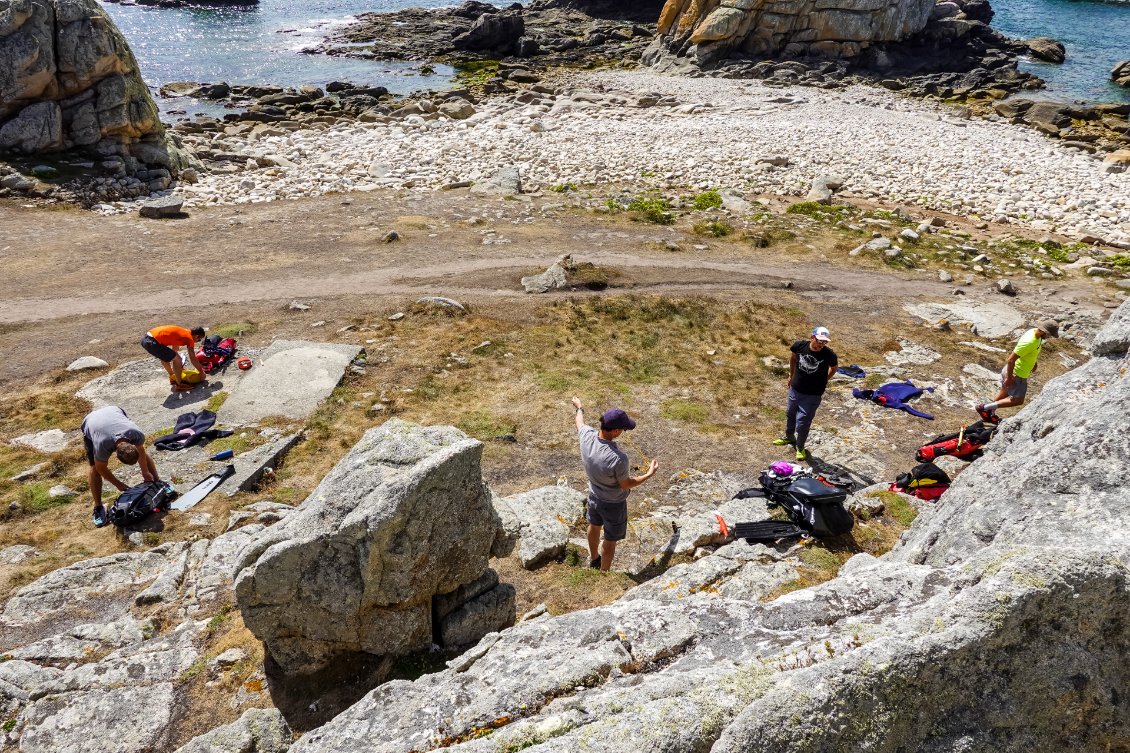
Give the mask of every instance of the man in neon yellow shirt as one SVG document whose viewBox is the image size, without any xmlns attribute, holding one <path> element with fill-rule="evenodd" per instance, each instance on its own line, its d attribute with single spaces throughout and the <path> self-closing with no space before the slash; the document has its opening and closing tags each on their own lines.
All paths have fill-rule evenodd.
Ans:
<svg viewBox="0 0 1130 753">
<path fill-rule="evenodd" d="M 1016 407 L 1022 405 L 1025 399 L 1028 387 L 1028 379 L 1037 367 L 1037 360 L 1046 337 L 1058 337 L 1059 325 L 1055 320 L 1048 319 L 1039 323 L 1036 328 L 1029 330 L 1022 335 L 1013 351 L 1009 356 L 1001 372 L 1001 390 L 994 402 L 976 406 L 976 411 L 983 420 L 996 423 L 1001 420 L 995 413 L 999 408 Z"/>
</svg>

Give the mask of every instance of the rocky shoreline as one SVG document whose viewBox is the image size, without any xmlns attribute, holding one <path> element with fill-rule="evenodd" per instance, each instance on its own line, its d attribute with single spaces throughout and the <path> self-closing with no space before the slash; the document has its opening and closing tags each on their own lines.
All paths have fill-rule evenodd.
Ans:
<svg viewBox="0 0 1130 753">
<path fill-rule="evenodd" d="M 844 83 L 835 89 L 711 77 L 693 78 L 645 72 L 575 72 L 534 83 L 515 84 L 530 72 L 506 67 L 505 92 L 482 98 L 465 89 L 400 101 L 341 89 L 333 95 L 317 89 L 270 95 L 227 122 L 203 119 L 178 125 L 179 136 L 208 164 L 194 185 L 180 186 L 187 207 L 268 201 L 339 192 L 397 189 L 431 190 L 485 183 L 500 170 L 517 168 L 525 192 L 563 191 L 562 198 L 576 203 L 579 189 L 595 191 L 594 206 L 616 191 L 672 193 L 716 187 L 805 198 L 816 178 L 833 174 L 843 181 L 840 197 L 914 206 L 1116 243 L 1130 242 L 1130 176 L 1117 161 L 1118 152 L 1103 159 L 1078 148 L 1065 148 L 1033 130 L 1012 125 L 1015 117 L 991 112 L 984 118 L 880 89 Z M 693 134 L 712 134 L 703 144 L 688 150 Z M 100 207 L 105 211 L 122 211 L 127 205 Z M 378 104 L 353 115 L 373 98 Z"/>
</svg>

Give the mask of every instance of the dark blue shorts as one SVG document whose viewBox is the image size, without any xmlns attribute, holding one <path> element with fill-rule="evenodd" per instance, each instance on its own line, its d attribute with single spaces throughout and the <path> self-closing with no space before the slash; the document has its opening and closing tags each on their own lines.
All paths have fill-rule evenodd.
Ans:
<svg viewBox="0 0 1130 753">
<path fill-rule="evenodd" d="M 164 362 L 168 363 L 173 361 L 177 354 L 174 350 L 157 342 L 152 336 L 147 333 L 141 340 L 141 346 L 146 352 Z"/>
<path fill-rule="evenodd" d="M 586 518 L 591 525 L 603 526 L 604 538 L 609 541 L 618 541 L 626 538 L 628 514 L 626 502 L 615 502 L 611 503 L 596 501 L 590 498 L 588 504 Z"/>
</svg>

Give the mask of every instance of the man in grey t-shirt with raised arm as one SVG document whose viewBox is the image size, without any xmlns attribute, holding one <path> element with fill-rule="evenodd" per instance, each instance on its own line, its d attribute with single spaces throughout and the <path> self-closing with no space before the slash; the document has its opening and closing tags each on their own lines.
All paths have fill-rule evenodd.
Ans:
<svg viewBox="0 0 1130 753">
<path fill-rule="evenodd" d="M 104 526 L 108 520 L 102 501 L 102 480 L 107 480 L 122 492 L 129 488 L 110 471 L 108 464 L 111 455 L 116 455 L 120 462 L 129 465 L 139 465 L 144 481 L 155 482 L 161 481 L 154 463 L 144 448 L 145 435 L 120 407 L 106 406 L 90 413 L 84 418 L 81 427 L 86 454 L 90 468 L 88 480 L 94 503 L 93 520 L 96 527 Z"/>
<path fill-rule="evenodd" d="M 589 524 L 587 535 L 590 553 L 590 567 L 606 572 L 610 570 L 618 541 L 625 538 L 627 529 L 627 500 L 630 490 L 650 479 L 658 470 L 657 460 L 651 460 L 647 472 L 637 477 L 630 476 L 628 456 L 613 441 L 626 430 L 634 429 L 637 424 L 621 409 L 612 409 L 602 414 L 599 432 L 585 423 L 582 404 L 578 397 L 572 397 L 572 404 L 576 410 L 575 419 L 579 435 L 581 457 L 589 482 L 589 489 L 586 518 Z M 598 548 L 602 528 L 604 533 L 603 545 Z"/>
</svg>

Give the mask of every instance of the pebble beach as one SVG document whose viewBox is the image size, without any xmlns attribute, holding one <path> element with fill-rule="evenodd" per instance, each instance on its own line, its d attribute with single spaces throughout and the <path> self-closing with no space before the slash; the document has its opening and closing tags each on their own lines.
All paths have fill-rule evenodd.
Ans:
<svg viewBox="0 0 1130 753">
<path fill-rule="evenodd" d="M 1101 158 L 1058 145 L 1035 131 L 1006 123 L 965 117 L 960 110 L 904 98 L 880 89 L 857 87 L 831 91 L 800 87 L 770 87 L 759 82 L 668 76 L 641 71 L 573 74 L 550 93 L 529 92 L 485 101 L 466 119 L 450 118 L 439 112 L 387 118 L 385 122 L 349 122 L 284 133 L 272 128 L 238 136 L 221 134 L 186 138 L 190 145 L 246 155 L 248 169 L 232 174 L 204 174 L 198 184 L 182 186 L 189 206 L 236 204 L 385 188 L 428 190 L 485 178 L 502 168 L 519 167 L 527 192 L 569 184 L 603 194 L 616 189 L 633 191 L 729 188 L 751 193 L 805 196 L 814 178 L 833 175 L 845 183 L 839 196 L 909 205 L 1068 234 L 1094 234 L 1116 242 L 1130 240 L 1130 173 L 1109 173 Z"/>
</svg>

